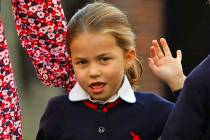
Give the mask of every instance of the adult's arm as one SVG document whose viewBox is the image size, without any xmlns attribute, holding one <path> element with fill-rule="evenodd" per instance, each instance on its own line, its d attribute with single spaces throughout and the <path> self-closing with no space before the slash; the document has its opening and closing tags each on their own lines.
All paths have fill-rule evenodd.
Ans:
<svg viewBox="0 0 210 140">
<path fill-rule="evenodd" d="M 30 58 L 33 64 L 37 74 L 38 78 L 46 85 L 50 86 L 63 87 L 69 91 L 73 86 L 75 82 L 72 66 L 69 55 L 66 50 L 65 45 L 66 32 L 67 32 L 66 22 L 63 11 L 61 5 L 60 0 L 46 0 L 48 1 L 40 0 L 12 0 L 12 7 L 15 19 L 16 28 L 19 38 L 20 42 L 24 49 L 26 53 Z"/>
<path fill-rule="evenodd" d="M 10 61 L 9 56 L 8 46 L 4 35 L 3 32 L 3 25 L 1 19 L 0 20 L 0 139 L 7 140 L 15 139 L 16 140 L 22 140 L 21 121 L 21 117 L 19 101 L 16 84 L 15 83 L 14 76 Z"/>
</svg>

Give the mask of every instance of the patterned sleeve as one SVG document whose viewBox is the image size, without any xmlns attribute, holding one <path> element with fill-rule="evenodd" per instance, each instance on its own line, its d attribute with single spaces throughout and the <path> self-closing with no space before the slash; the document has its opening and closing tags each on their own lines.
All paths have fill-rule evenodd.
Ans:
<svg viewBox="0 0 210 140">
<path fill-rule="evenodd" d="M 19 99 L 16 86 L 12 69 L 11 64 L 9 58 L 9 53 L 7 43 L 5 39 L 5 37 L 3 33 L 3 25 L 1 19 L 0 22 L 0 139 L 7 140 L 22 140 L 21 123 L 21 115 L 20 110 Z"/>
<path fill-rule="evenodd" d="M 64 87 L 69 91 L 73 86 L 75 82 L 72 66 L 70 62 L 70 58 L 65 47 L 65 41 L 67 29 L 66 24 L 65 17 L 61 5 L 60 0 L 12 0 L 12 7 L 15 19 L 16 28 L 19 38 L 21 44 L 25 50 L 25 51 L 30 58 L 34 66 L 37 73 L 38 77 L 44 84 L 49 86 Z"/>
</svg>

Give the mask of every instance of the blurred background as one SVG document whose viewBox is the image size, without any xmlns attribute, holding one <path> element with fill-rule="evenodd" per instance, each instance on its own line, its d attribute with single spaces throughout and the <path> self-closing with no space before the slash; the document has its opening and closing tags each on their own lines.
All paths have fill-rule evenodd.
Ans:
<svg viewBox="0 0 210 140">
<path fill-rule="evenodd" d="M 144 91 L 152 91 L 171 101 L 175 101 L 175 99 L 166 85 L 157 79 L 150 71 L 147 64 L 147 59 L 149 55 L 149 49 L 152 39 L 158 39 L 161 37 L 166 37 L 174 55 L 175 56 L 177 48 L 183 50 L 183 60 L 182 62 L 185 74 L 188 75 L 192 69 L 202 61 L 210 52 L 210 8 L 208 0 L 192 0 L 188 1 L 178 0 L 107 0 L 104 1 L 114 4 L 122 10 L 125 11 L 131 24 L 133 29 L 137 36 L 136 40 L 138 55 L 143 64 L 143 75 L 139 84 L 140 86 L 139 90 Z M 18 86 L 18 90 L 21 102 L 24 139 L 29 140 L 35 139 L 36 132 L 38 127 L 39 121 L 49 99 L 53 96 L 64 94 L 64 90 L 59 88 L 51 87 L 47 87 L 41 84 L 37 78 L 35 72 L 31 63 L 27 56 L 24 54 L 23 50 L 18 41 L 15 29 L 14 22 L 11 10 L 11 0 L 1 0 L 1 8 L 0 15 L 4 24 L 4 30 L 10 50 L 10 56 L 15 75 L 16 81 Z M 62 5 L 67 19 L 68 21 L 76 11 L 87 3 L 91 2 L 91 0 L 62 0 Z"/>
</svg>

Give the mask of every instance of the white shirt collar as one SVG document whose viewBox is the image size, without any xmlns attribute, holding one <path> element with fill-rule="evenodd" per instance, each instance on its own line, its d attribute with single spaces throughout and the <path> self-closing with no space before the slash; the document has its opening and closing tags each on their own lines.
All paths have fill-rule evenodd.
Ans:
<svg viewBox="0 0 210 140">
<path fill-rule="evenodd" d="M 81 87 L 78 82 L 76 83 L 69 93 L 69 97 L 68 95 L 70 101 L 78 101 L 87 100 L 87 99 L 91 101 L 92 102 L 96 102 L 102 104 L 109 103 L 113 102 L 119 98 L 120 98 L 129 103 L 134 103 L 136 102 L 136 98 L 134 94 L 134 92 L 128 80 L 127 76 L 125 76 L 124 79 L 123 83 L 119 90 L 117 91 L 119 92 L 111 97 L 106 101 L 91 100 L 89 96 Z"/>
</svg>

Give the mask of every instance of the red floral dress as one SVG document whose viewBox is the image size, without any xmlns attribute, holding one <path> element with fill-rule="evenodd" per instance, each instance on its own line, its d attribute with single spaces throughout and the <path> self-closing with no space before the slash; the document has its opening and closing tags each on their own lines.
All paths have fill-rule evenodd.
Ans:
<svg viewBox="0 0 210 140">
<path fill-rule="evenodd" d="M 19 98 L 18 96 L 15 82 L 13 72 L 9 58 L 9 53 L 7 43 L 5 37 L 3 33 L 3 25 L 1 20 L 0 23 L 0 140 L 22 139 L 21 124 L 21 116 L 20 111 Z"/>
<path fill-rule="evenodd" d="M 14 15 L 17 33 L 19 37 L 19 40 L 24 49 L 26 53 L 30 58 L 36 70 L 38 78 L 42 81 L 42 83 L 48 86 L 64 87 L 68 91 L 71 89 L 76 81 L 73 72 L 72 65 L 70 62 L 70 58 L 67 52 L 65 47 L 66 29 L 66 22 L 63 11 L 61 5 L 60 0 L 12 0 L 12 7 Z M 13 75 L 11 65 L 9 60 L 8 49 L 3 33 L 3 29 L 2 22 L 0 22 L 0 70 L 0 106 L 1 104 L 0 113 L 0 139 L 8 140 L 15 139 L 21 140 L 22 139 L 20 110 L 18 94 L 17 93 Z"/>
</svg>

